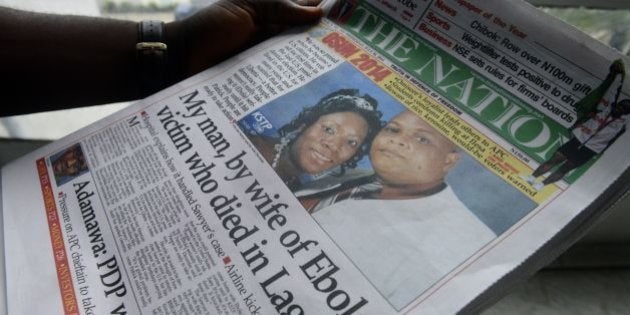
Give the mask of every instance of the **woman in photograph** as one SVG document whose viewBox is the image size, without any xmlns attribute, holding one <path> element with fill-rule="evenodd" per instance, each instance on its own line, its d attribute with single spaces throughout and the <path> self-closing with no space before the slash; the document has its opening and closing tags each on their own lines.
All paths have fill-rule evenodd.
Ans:
<svg viewBox="0 0 630 315">
<path fill-rule="evenodd" d="M 250 139 L 287 185 L 293 190 L 298 189 L 305 177 L 313 177 L 333 171 L 342 175 L 346 169 L 356 167 L 357 163 L 367 152 L 371 141 L 382 125 L 381 120 L 382 113 L 377 110 L 377 101 L 369 95 L 361 95 L 357 89 L 341 89 L 324 97 L 314 106 L 304 109 L 291 121 L 278 130 L 279 137 L 254 136 Z"/>
</svg>

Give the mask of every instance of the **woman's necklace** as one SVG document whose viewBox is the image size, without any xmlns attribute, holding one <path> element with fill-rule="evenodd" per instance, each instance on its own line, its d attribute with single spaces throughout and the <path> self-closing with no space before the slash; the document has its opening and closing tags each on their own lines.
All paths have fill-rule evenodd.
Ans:
<svg viewBox="0 0 630 315">
<path fill-rule="evenodd" d="M 281 156 L 283 152 L 288 145 L 291 141 L 290 137 L 285 136 L 280 139 L 280 143 L 274 145 L 274 149 L 275 153 L 274 157 L 273 157 L 271 165 L 273 169 L 276 169 L 278 165 Z"/>
<path fill-rule="evenodd" d="M 273 169 L 277 169 L 281 157 L 284 151 L 288 146 L 302 131 L 304 128 L 302 125 L 302 127 L 287 133 L 280 138 L 280 143 L 274 145 L 274 149 L 275 153 L 274 157 L 273 157 L 271 165 Z"/>
</svg>

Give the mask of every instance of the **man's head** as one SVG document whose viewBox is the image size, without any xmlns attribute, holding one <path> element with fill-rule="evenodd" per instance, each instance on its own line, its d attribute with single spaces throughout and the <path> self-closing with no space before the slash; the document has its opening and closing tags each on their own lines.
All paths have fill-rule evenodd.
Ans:
<svg viewBox="0 0 630 315">
<path fill-rule="evenodd" d="M 404 111 L 390 120 L 374 139 L 370 149 L 370 159 L 376 174 L 385 184 L 392 186 L 414 186 L 420 189 L 430 189 L 442 183 L 447 173 L 459 161 L 459 154 L 455 145 L 448 139 L 426 122 L 410 111 Z"/>
<path fill-rule="evenodd" d="M 74 147 L 63 153 L 64 154 L 52 163 L 54 174 L 57 176 L 73 176 L 78 175 L 81 171 L 87 167 L 85 159 L 82 154 L 79 147 Z"/>
</svg>

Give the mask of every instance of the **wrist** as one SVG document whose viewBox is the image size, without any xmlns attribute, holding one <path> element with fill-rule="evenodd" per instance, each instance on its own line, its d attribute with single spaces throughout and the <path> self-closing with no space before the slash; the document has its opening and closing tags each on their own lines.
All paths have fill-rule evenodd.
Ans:
<svg viewBox="0 0 630 315">
<path fill-rule="evenodd" d="M 187 76 L 186 58 L 184 55 L 184 49 L 186 41 L 185 38 L 185 32 L 181 32 L 182 24 L 180 21 L 165 23 L 164 30 L 164 42 L 169 46 L 169 53 L 167 63 L 168 85 L 174 84 L 186 78 Z"/>
<path fill-rule="evenodd" d="M 137 36 L 136 50 L 138 93 L 141 97 L 145 97 L 162 89 L 168 85 L 168 45 L 164 43 L 164 23 L 160 21 L 142 21 L 137 24 Z"/>
</svg>

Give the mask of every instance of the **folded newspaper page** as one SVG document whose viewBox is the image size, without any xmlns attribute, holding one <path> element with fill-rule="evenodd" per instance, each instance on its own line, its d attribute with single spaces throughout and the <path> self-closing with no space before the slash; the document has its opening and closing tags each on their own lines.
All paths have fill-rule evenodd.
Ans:
<svg viewBox="0 0 630 315">
<path fill-rule="evenodd" d="M 482 305 L 492 291 L 532 272 L 570 243 L 578 233 L 604 211 L 605 199 L 619 194 L 627 180 L 629 135 L 624 133 L 630 102 L 624 80 L 626 67 L 619 54 L 523 2 L 455 0 L 412 1 L 376 0 L 338 2 L 319 26 L 275 37 L 221 64 L 15 161 L 2 169 L 2 200 L 8 312 L 19 314 L 364 314 L 453 313 Z"/>
</svg>

